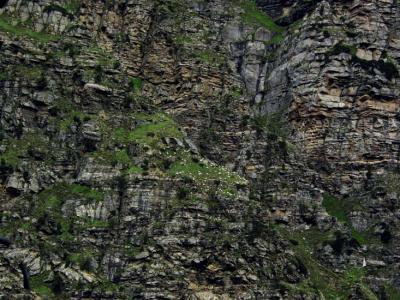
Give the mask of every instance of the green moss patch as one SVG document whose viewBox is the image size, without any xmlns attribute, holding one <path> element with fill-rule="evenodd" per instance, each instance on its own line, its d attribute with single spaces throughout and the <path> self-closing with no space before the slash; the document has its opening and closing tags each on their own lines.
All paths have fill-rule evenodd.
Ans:
<svg viewBox="0 0 400 300">
<path fill-rule="evenodd" d="M 96 219 L 86 218 L 88 219 L 82 219 L 81 217 L 80 221 L 81 221 L 80 227 L 83 229 L 88 229 L 95 228 L 93 229 L 100 228 L 108 228 L 110 227 L 110 223 L 108 221 Z"/>
<path fill-rule="evenodd" d="M 41 66 L 31 66 L 17 65 L 19 66 L 15 66 L 13 70 L 14 70 L 15 74 L 19 77 L 25 78 L 31 81 L 40 80 L 44 75 L 45 71 L 43 67 Z"/>
</svg>

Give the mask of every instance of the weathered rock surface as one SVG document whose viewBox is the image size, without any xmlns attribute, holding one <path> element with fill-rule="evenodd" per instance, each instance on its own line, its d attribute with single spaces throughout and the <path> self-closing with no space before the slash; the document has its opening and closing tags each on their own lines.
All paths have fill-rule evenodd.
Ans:
<svg viewBox="0 0 400 300">
<path fill-rule="evenodd" d="M 30 1 L 0 1 L 0 298 L 5 299 L 204 299 L 400 299 L 399 186 L 400 9 L 398 2 L 390 0 L 342 1 L 255 1 L 225 1 L 147 0 L 125 1 Z M 30 286 L 25 285 L 22 265 L 30 272 Z"/>
</svg>

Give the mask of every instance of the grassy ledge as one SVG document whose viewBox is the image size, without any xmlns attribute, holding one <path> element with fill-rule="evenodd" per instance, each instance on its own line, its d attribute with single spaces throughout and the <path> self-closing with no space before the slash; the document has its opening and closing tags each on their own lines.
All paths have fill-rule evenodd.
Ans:
<svg viewBox="0 0 400 300">
<path fill-rule="evenodd" d="M 0 15 L 0 31 L 16 36 L 29 38 L 39 42 L 46 43 L 59 40 L 60 38 L 59 36 L 53 35 L 43 32 L 37 32 L 31 29 L 24 27 L 20 25 L 12 25 L 11 19 L 8 17 L 4 15 Z"/>
<path fill-rule="evenodd" d="M 252 1 L 243 1 L 240 5 L 244 12 L 242 16 L 243 21 L 246 23 L 263 27 L 275 33 L 282 33 L 286 30 L 284 28 L 276 24 L 272 18 L 270 17 L 257 7 L 256 3 Z"/>
<path fill-rule="evenodd" d="M 278 25 L 274 22 L 274 20 L 260 9 L 259 9 L 254 1 L 251 0 L 247 1 L 242 1 L 238 2 L 239 7 L 241 7 L 244 11 L 241 17 L 243 22 L 250 25 L 258 27 L 262 27 L 266 29 L 275 34 L 271 40 L 264 43 L 267 45 L 278 44 L 283 41 L 284 38 L 285 28 Z"/>
</svg>

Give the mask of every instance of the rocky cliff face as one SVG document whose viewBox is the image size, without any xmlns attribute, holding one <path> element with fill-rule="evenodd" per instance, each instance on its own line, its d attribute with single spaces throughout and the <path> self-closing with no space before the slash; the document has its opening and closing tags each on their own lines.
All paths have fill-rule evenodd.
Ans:
<svg viewBox="0 0 400 300">
<path fill-rule="evenodd" d="M 0 1 L 0 189 L 0 298 L 87 299 L 396 299 L 400 298 L 399 255 L 399 119 L 400 7 L 395 0 L 353 1 L 188 1 L 184 0 L 86 1 Z"/>
</svg>

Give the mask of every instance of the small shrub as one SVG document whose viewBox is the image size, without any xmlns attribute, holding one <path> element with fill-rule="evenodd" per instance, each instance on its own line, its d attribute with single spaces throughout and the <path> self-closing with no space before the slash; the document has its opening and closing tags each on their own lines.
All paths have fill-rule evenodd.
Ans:
<svg viewBox="0 0 400 300">
<path fill-rule="evenodd" d="M 140 93 L 142 89 L 143 85 L 142 79 L 141 78 L 133 77 L 131 78 L 130 79 L 130 84 L 131 88 L 134 93 Z"/>
<path fill-rule="evenodd" d="M 188 188 L 184 187 L 179 187 L 177 191 L 177 198 L 181 200 L 182 200 L 187 198 L 190 192 Z"/>
<path fill-rule="evenodd" d="M 342 53 L 346 53 L 352 55 L 356 55 L 357 49 L 354 45 L 346 45 L 341 42 L 337 44 L 328 52 L 328 56 L 334 55 L 338 55 Z"/>
</svg>

